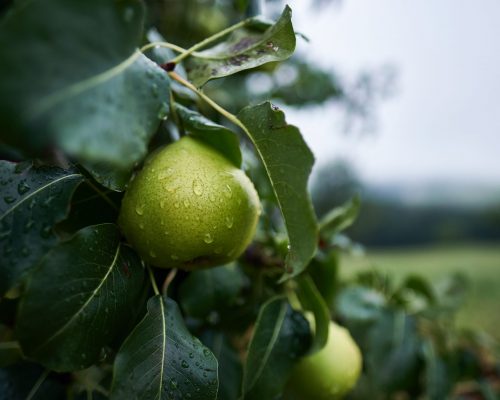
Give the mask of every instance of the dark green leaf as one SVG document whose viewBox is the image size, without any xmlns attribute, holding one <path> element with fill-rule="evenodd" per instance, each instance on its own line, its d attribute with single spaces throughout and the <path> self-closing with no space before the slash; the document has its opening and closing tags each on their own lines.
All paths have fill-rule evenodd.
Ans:
<svg viewBox="0 0 500 400">
<path fill-rule="evenodd" d="M 385 390 L 390 391 L 411 387 L 418 378 L 417 370 L 419 363 L 420 341 L 415 318 L 400 311 L 394 312 L 386 310 L 369 331 L 367 343 L 367 350 L 364 354 L 367 370 L 377 385 Z"/>
<path fill-rule="evenodd" d="M 338 285 L 339 252 L 338 250 L 331 250 L 326 253 L 319 251 L 313 259 L 307 268 L 307 271 L 313 280 L 319 292 L 323 298 L 328 308 L 331 308 L 333 305 Z"/>
<path fill-rule="evenodd" d="M 82 229 L 69 241 L 61 244 L 45 256 L 41 263 L 31 276 L 24 296 L 21 301 L 16 332 L 25 355 L 56 371 L 69 371 L 86 368 L 99 360 L 102 348 L 114 339 L 128 323 L 128 319 L 132 317 L 141 296 L 145 281 L 145 272 L 140 260 L 131 249 L 120 243 L 120 233 L 114 224 L 103 224 Z"/>
<path fill-rule="evenodd" d="M 318 239 L 317 225 L 309 194 L 307 188 L 307 183 L 314 161 L 313 155 L 307 146 L 297 128 L 286 123 L 284 113 L 267 102 L 256 106 L 243 108 L 238 117 L 246 127 L 266 170 L 284 219 L 289 239 L 289 251 L 286 262 L 286 272 L 283 278 L 289 278 L 297 275 L 303 271 L 315 253 Z"/>
<path fill-rule="evenodd" d="M 30 164 L 17 164 L 4 161 L 0 161 L 0 184 L 2 196 L 0 200 L 0 296 L 11 288 L 33 267 L 48 250 L 56 244 L 57 239 L 52 230 L 54 225 L 64 219 L 69 211 L 69 202 L 76 187 L 84 179 L 76 170 L 65 170 L 54 167 L 34 167 Z"/>
<path fill-rule="evenodd" d="M 91 172 L 96 172 L 97 179 L 113 188 L 122 188 L 123 176 L 146 154 L 148 142 L 163 117 L 167 116 L 169 80 L 164 71 L 137 50 L 142 28 L 143 10 L 141 2 L 137 0 L 110 1 L 94 0 L 70 2 L 63 0 L 34 0 L 20 3 L 0 24 L 0 74 L 10 78 L 0 80 L 0 117 L 3 123 L 1 139 L 26 151 L 38 154 L 49 146 L 56 145 L 88 167 Z M 114 166 L 106 171 L 102 164 Z"/>
<path fill-rule="evenodd" d="M 328 339 L 330 316 L 329 310 L 324 300 L 315 285 L 314 282 L 308 274 L 303 274 L 296 278 L 298 289 L 297 293 L 301 304 L 304 309 L 313 313 L 315 322 L 313 342 L 309 353 L 314 353 L 320 350 L 325 346 Z"/>
<path fill-rule="evenodd" d="M 296 38 L 291 21 L 291 9 L 287 6 L 276 23 L 271 26 L 257 18 L 248 21 L 245 27 L 234 31 L 225 41 L 192 56 L 186 62 L 186 68 L 189 79 L 199 88 L 209 80 L 234 74 L 240 71 L 253 68 L 269 62 L 282 61 L 291 56 L 295 49 Z"/>
<path fill-rule="evenodd" d="M 202 342 L 210 348 L 218 361 L 219 373 L 219 387 L 217 400 L 236 400 L 241 392 L 242 370 L 242 364 L 240 358 L 235 350 L 231 345 L 227 337 L 222 332 L 212 331 L 206 331 L 201 338 Z"/>
<path fill-rule="evenodd" d="M 327 238 L 349 227 L 356 219 L 358 215 L 360 207 L 360 196 L 356 196 L 341 206 L 333 209 L 322 218 L 319 224 L 321 235 Z"/>
<path fill-rule="evenodd" d="M 202 115 L 179 104 L 176 104 L 174 109 L 179 117 L 185 130 L 209 145 L 213 147 L 231 161 L 238 169 L 241 165 L 242 157 L 239 145 L 239 141 L 236 135 L 231 130 L 208 119 Z"/>
<path fill-rule="evenodd" d="M 46 373 L 43 368 L 37 365 L 28 363 L 20 363 L 4 368 L 0 368 L 0 398 L 3 400 L 27 400 L 28 396 L 39 380 L 43 379 Z M 33 397 L 34 400 L 66 400 L 66 395 L 64 386 L 49 375 L 41 384 L 36 391 L 36 396 Z"/>
<path fill-rule="evenodd" d="M 123 400 L 140 398 L 146 400 L 151 399 L 164 400 L 168 399 L 215 400 L 217 396 L 218 382 L 217 361 L 211 351 L 188 332 L 177 305 L 173 300 L 158 295 L 148 300 L 148 313 L 127 338 L 120 350 L 115 361 L 111 399 Z"/>
<path fill-rule="evenodd" d="M 299 357 L 305 354 L 310 347 L 310 331 L 308 322 L 300 313 L 293 310 L 284 297 L 275 297 L 263 305 L 257 319 L 254 332 L 249 347 L 244 372 L 242 392 L 242 398 L 247 400 L 258 399 L 273 399 L 281 393 L 294 364 Z"/>
<path fill-rule="evenodd" d="M 350 322 L 368 322 L 373 321 L 379 317 L 386 304 L 384 296 L 375 290 L 360 286 L 350 286 L 343 290 L 340 294 L 337 300 L 337 310 L 340 316 Z"/>
<path fill-rule="evenodd" d="M 180 288 L 180 303 L 184 311 L 190 316 L 202 319 L 208 317 L 210 313 L 219 311 L 234 306 L 236 298 L 245 284 L 244 275 L 241 271 L 235 264 L 230 264 L 225 266 L 192 272 L 182 284 Z"/>
<path fill-rule="evenodd" d="M 18 343 L 13 341 L 8 342 L 0 342 L 0 368 L 5 367 L 14 363 L 18 361 L 22 358 L 22 355 L 20 347 Z"/>
<path fill-rule="evenodd" d="M 443 358 L 437 353 L 434 345 L 431 340 L 428 340 L 423 343 L 422 347 L 423 357 L 426 365 L 425 372 L 425 379 L 426 397 L 430 400 L 439 400 L 448 398 L 449 394 L 454 382 L 453 382 L 450 369 Z"/>
</svg>

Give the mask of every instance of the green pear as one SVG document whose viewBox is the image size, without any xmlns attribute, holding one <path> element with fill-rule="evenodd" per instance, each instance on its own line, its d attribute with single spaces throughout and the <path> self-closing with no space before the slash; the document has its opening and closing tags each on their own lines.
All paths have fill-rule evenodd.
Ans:
<svg viewBox="0 0 500 400">
<path fill-rule="evenodd" d="M 246 248 L 254 236 L 261 209 L 259 198 L 253 184 L 243 171 L 235 166 L 214 148 L 191 136 L 186 136 L 151 155 L 144 167 L 130 183 L 123 199 L 119 219 L 119 224 L 127 240 L 147 263 L 162 268 L 177 268 L 192 270 L 224 264 L 236 259 Z"/>
<path fill-rule="evenodd" d="M 284 400 L 333 400 L 340 399 L 354 387 L 359 377 L 362 366 L 362 359 L 361 352 L 349 333 L 348 330 L 330 321 L 328 339 L 325 347 L 318 352 L 301 359 L 294 367 L 285 389 Z"/>
</svg>

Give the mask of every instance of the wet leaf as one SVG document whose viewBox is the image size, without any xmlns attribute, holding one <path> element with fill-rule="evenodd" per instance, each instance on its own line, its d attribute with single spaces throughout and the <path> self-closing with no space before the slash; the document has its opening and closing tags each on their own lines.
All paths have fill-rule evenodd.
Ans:
<svg viewBox="0 0 500 400">
<path fill-rule="evenodd" d="M 46 252 L 58 242 L 53 230 L 53 226 L 65 218 L 69 211 L 69 203 L 73 193 L 78 185 L 83 180 L 83 176 L 76 170 L 65 170 L 55 167 L 35 167 L 29 163 L 18 164 L 0 160 L 0 185 L 1 189 L 0 208 L 0 296 L 16 284 L 29 270 L 35 266 Z"/>
<path fill-rule="evenodd" d="M 210 313 L 219 311 L 234 306 L 237 297 L 244 285 L 244 274 L 234 264 L 197 271 L 192 271 L 180 287 L 179 292 L 180 303 L 184 311 L 190 316 L 202 319 L 208 317 Z"/>
<path fill-rule="evenodd" d="M 315 253 L 318 239 L 317 223 L 307 188 L 307 183 L 314 161 L 314 157 L 297 128 L 286 123 L 284 113 L 273 106 L 268 101 L 259 105 L 244 108 L 237 116 L 247 128 L 250 137 L 265 168 L 284 219 L 289 239 L 289 251 L 286 262 L 286 272 L 282 279 L 290 278 L 297 275 L 303 271 Z"/>
<path fill-rule="evenodd" d="M 232 346 L 226 335 L 221 332 L 213 331 L 205 331 L 204 335 L 200 338 L 204 344 L 210 348 L 218 362 L 219 376 L 219 388 L 217 396 L 217 400 L 232 400 L 237 399 L 241 391 L 242 372 L 242 365 L 240 357 L 236 351 Z"/>
<path fill-rule="evenodd" d="M 309 324 L 302 314 L 293 310 L 284 297 L 275 297 L 263 305 L 257 319 L 254 332 L 249 346 L 248 353 L 244 369 L 242 399 L 250 400 L 255 399 L 274 399 L 281 393 L 291 370 L 294 364 L 299 357 L 305 354 L 310 347 L 310 335 Z"/>
<path fill-rule="evenodd" d="M 296 42 L 295 35 L 291 21 L 291 9 L 287 6 L 276 23 L 272 25 L 265 23 L 259 18 L 252 18 L 244 28 L 236 30 L 224 41 L 211 48 L 199 52 L 197 56 L 192 56 L 185 62 L 189 80 L 198 87 L 203 85 L 209 80 L 226 76 L 248 69 L 254 68 L 269 62 L 285 60 L 293 54 Z"/>
<path fill-rule="evenodd" d="M 114 224 L 103 224 L 85 228 L 80 231 L 69 241 L 61 244 L 45 256 L 40 265 L 32 274 L 24 296 L 21 300 L 16 332 L 25 355 L 30 358 L 53 370 L 60 371 L 71 371 L 85 368 L 100 360 L 102 348 L 114 339 L 128 323 L 137 308 L 145 282 L 145 271 L 140 260 L 130 248 L 120 243 L 120 233 Z"/>
<path fill-rule="evenodd" d="M 217 396 L 218 382 L 217 361 L 211 351 L 188 332 L 177 305 L 173 300 L 158 295 L 151 298 L 148 302 L 148 311 L 145 317 L 135 328 L 126 340 L 117 355 L 114 365 L 114 372 L 111 399 L 124 400 L 140 398 L 145 400 L 152 399 L 161 400 L 168 399 L 215 400 Z"/>
<path fill-rule="evenodd" d="M 322 349 L 326 344 L 328 339 L 330 319 L 330 313 L 328 307 L 310 276 L 307 274 L 303 274 L 296 279 L 298 287 L 297 293 L 301 304 L 304 310 L 312 312 L 314 316 L 314 335 L 312 345 L 309 351 L 310 355 Z"/>
<path fill-rule="evenodd" d="M 135 49 L 140 40 L 143 21 L 143 6 L 139 0 L 112 1 L 90 0 L 79 2 L 69 2 L 65 0 L 35 0 L 27 2 L 18 2 L 0 25 L 0 74 L 10 78 L 0 80 L 0 116 L 3 125 L 0 139 L 28 153 L 37 155 L 55 145 L 88 167 L 99 181 L 114 189 L 122 189 L 125 175 L 145 156 L 148 143 L 163 118 L 169 113 L 169 79 L 163 70 Z"/>
<path fill-rule="evenodd" d="M 217 150 L 233 163 L 238 169 L 241 165 L 242 157 L 237 136 L 229 128 L 215 123 L 197 112 L 191 110 L 179 104 L 175 104 L 175 109 L 184 129 L 191 134 Z"/>
</svg>

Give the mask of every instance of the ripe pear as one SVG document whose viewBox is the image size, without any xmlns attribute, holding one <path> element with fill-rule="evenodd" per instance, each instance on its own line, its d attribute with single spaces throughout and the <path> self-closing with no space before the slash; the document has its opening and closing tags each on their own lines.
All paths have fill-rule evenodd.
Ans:
<svg viewBox="0 0 500 400">
<path fill-rule="evenodd" d="M 354 387 L 360 375 L 362 364 L 361 352 L 349 333 L 347 329 L 330 321 L 328 339 L 325 347 L 318 352 L 303 358 L 295 365 L 286 387 L 283 400 L 335 400 L 340 399 Z"/>
<path fill-rule="evenodd" d="M 236 259 L 246 248 L 254 236 L 261 208 L 258 195 L 253 184 L 243 171 L 237 167 L 216 150 L 198 139 L 190 136 L 184 137 L 154 153 L 146 162 L 144 167 L 131 182 L 123 198 L 119 219 L 119 224 L 127 240 L 147 263 L 162 268 L 177 268 L 192 270 L 224 264 Z"/>
</svg>

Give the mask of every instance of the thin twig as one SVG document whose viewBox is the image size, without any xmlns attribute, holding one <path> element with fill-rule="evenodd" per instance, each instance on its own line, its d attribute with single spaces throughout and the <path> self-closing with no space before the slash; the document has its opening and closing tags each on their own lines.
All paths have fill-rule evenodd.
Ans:
<svg viewBox="0 0 500 400">
<path fill-rule="evenodd" d="M 187 50 L 181 47 L 174 44 L 168 43 L 170 42 L 153 42 L 148 44 L 147 44 L 140 48 L 140 52 L 144 52 L 152 48 L 159 47 L 169 48 L 170 49 L 180 53 L 184 53 L 188 51 Z"/>
<path fill-rule="evenodd" d="M 163 295 L 166 295 L 167 293 L 168 287 L 175 277 L 177 273 L 177 269 L 175 268 L 168 273 L 163 283 L 162 287 L 162 291 Z"/>
<path fill-rule="evenodd" d="M 251 18 L 242 21 L 223 30 L 207 38 L 191 47 L 184 52 L 183 52 L 172 60 L 170 61 L 174 63 L 178 63 L 189 56 L 193 54 L 198 50 L 204 47 L 236 30 L 249 24 L 253 19 Z"/>
<path fill-rule="evenodd" d="M 104 199 L 115 211 L 119 211 L 117 207 L 109 197 L 89 180 L 87 180 L 88 185 L 94 190 L 96 191 L 98 195 Z"/>
<path fill-rule="evenodd" d="M 155 279 L 154 275 L 150 266 L 148 264 L 147 267 L 150 279 L 155 295 L 160 295 L 160 293 L 157 285 Z"/>
<path fill-rule="evenodd" d="M 26 400 L 30 400 L 33 399 L 33 398 L 40 387 L 44 382 L 48 376 L 50 372 L 49 368 L 48 370 L 47 368 L 40 376 L 34 385 L 26 398 Z"/>
</svg>

